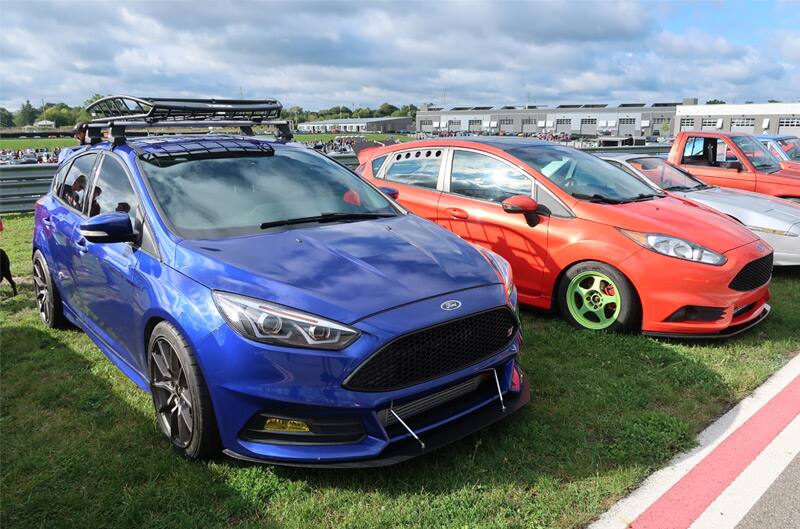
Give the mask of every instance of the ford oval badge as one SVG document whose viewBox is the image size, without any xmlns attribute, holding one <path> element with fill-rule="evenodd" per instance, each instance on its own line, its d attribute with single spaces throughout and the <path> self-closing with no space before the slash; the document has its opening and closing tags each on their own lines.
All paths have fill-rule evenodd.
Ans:
<svg viewBox="0 0 800 529">
<path fill-rule="evenodd" d="M 455 310 L 461 307 L 462 303 L 460 301 L 456 300 L 449 300 L 444 302 L 440 305 L 440 306 L 442 310 L 451 311 L 451 310 Z"/>
</svg>

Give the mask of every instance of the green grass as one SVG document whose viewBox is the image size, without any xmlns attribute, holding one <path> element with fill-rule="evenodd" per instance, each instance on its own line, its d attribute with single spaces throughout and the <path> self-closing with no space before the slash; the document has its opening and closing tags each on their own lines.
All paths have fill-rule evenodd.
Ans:
<svg viewBox="0 0 800 529">
<path fill-rule="evenodd" d="M 34 304 L 29 272 L 31 215 L 7 215 L 0 244 L 10 253 L 21 294 L 11 299 L 9 286 L 0 284 L 0 385 L 1 527 L 163 528 L 180 527 L 268 528 L 499 527 L 564 528 L 580 526 L 590 521 L 676 453 L 692 446 L 696 434 L 770 375 L 800 349 L 800 276 L 779 272 L 773 283 L 773 313 L 763 325 L 739 338 L 721 343 L 674 343 L 633 336 L 577 332 L 555 317 L 524 313 L 525 345 L 521 358 L 532 385 L 532 403 L 499 424 L 430 455 L 385 470 L 329 471 L 243 465 L 224 458 L 200 464 L 176 458 L 158 432 L 150 399 L 119 372 L 79 330 L 50 331 L 39 323 Z"/>
<path fill-rule="evenodd" d="M 6 149 L 21 150 L 37 148 L 44 148 L 53 149 L 57 147 L 64 147 L 77 145 L 77 140 L 70 138 L 12 138 L 10 139 L 0 139 L 0 149 Z M 358 133 L 348 133 L 346 134 L 300 134 L 295 136 L 295 141 L 328 141 L 339 136 L 354 135 L 358 135 Z M 393 138 L 399 141 L 409 141 L 415 138 L 412 136 L 387 134 L 362 134 L 368 139 L 376 141 L 383 141 L 389 138 Z"/>
<path fill-rule="evenodd" d="M 0 139 L 0 149 L 21 150 L 39 148 L 44 148 L 53 149 L 57 147 L 77 146 L 77 141 L 73 138 L 12 138 L 10 139 Z"/>
</svg>

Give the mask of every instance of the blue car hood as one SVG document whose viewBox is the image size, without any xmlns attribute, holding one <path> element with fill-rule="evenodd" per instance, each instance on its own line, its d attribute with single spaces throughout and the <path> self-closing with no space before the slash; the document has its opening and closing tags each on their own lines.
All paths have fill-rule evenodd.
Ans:
<svg viewBox="0 0 800 529">
<path fill-rule="evenodd" d="M 176 269 L 209 288 L 242 294 L 284 305 L 345 323 L 351 323 L 366 316 L 418 300 L 463 289 L 498 283 L 498 276 L 489 263 L 468 243 L 440 227 L 413 215 L 400 215 L 385 219 L 324 225 L 218 240 L 183 241 L 177 246 L 174 263 Z"/>
</svg>

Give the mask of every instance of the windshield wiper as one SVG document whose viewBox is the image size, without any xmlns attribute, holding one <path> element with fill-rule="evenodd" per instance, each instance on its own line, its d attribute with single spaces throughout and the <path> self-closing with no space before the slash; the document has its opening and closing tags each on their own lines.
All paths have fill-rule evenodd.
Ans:
<svg viewBox="0 0 800 529">
<path fill-rule="evenodd" d="M 619 204 L 623 201 L 603 196 L 599 194 L 593 194 L 591 195 L 579 193 L 571 193 L 572 196 L 580 200 L 585 200 L 591 202 L 600 203 L 615 204 Z"/>
<path fill-rule="evenodd" d="M 341 212 L 339 213 L 323 213 L 317 216 L 313 216 L 265 222 L 260 225 L 260 229 L 267 229 L 273 227 L 283 226 L 307 223 L 316 222 L 320 223 L 350 220 L 361 220 L 383 218 L 396 216 L 394 213 L 383 213 L 355 212 L 347 213 Z"/>
<path fill-rule="evenodd" d="M 659 193 L 652 193 L 648 194 L 642 193 L 636 196 L 625 201 L 626 202 L 638 202 L 650 200 L 656 198 L 662 198 L 666 195 Z"/>
<path fill-rule="evenodd" d="M 697 188 L 681 185 L 673 185 L 675 186 L 671 186 L 663 188 L 665 191 L 672 191 L 674 192 L 689 191 Z"/>
</svg>

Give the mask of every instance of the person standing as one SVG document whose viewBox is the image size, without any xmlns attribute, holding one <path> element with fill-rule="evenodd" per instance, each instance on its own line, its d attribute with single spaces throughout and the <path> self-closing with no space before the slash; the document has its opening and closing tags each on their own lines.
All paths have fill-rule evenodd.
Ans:
<svg viewBox="0 0 800 529">
<path fill-rule="evenodd" d="M 78 140 L 79 144 L 77 147 L 63 147 L 59 153 L 58 162 L 59 164 L 76 153 L 84 149 L 86 145 L 86 138 L 88 131 L 88 124 L 85 122 L 78 122 L 73 129 L 73 137 Z"/>
</svg>

